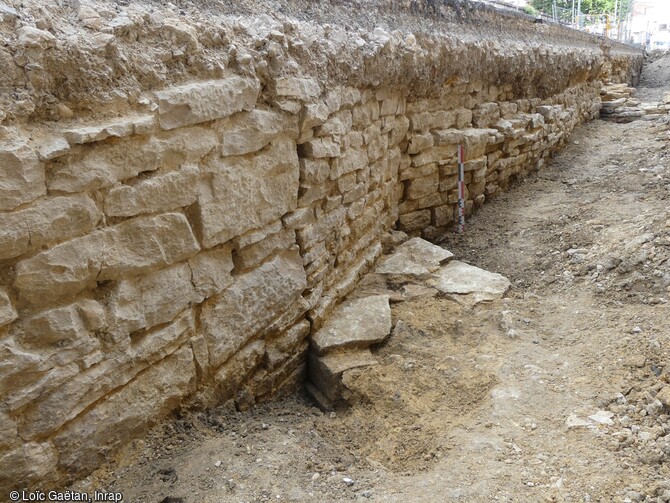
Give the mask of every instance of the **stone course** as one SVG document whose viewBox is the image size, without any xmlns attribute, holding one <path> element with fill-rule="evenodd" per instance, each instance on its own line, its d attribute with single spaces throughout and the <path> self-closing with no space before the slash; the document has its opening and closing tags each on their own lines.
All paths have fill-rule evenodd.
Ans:
<svg viewBox="0 0 670 503">
<path fill-rule="evenodd" d="M 131 51 L 153 49 L 155 15 L 128 7 L 128 24 L 121 28 L 82 0 L 79 16 L 69 16 L 98 35 L 81 34 L 90 44 L 74 52 L 70 32 L 31 26 L 32 16 L 10 17 L 13 34 L 0 49 L 5 74 L 0 80 L 0 494 L 19 487 L 63 483 L 90 472 L 125 443 L 181 405 L 208 405 L 228 400 L 241 410 L 304 385 L 310 346 L 315 350 L 310 372 L 337 378 L 344 369 L 371 361 L 367 347 L 387 336 L 391 328 L 388 295 L 346 300 L 361 278 L 375 267 L 394 229 L 435 241 L 452 229 L 457 201 L 456 147 L 462 142 L 466 154 L 467 213 L 547 163 L 576 126 L 599 115 L 601 80 L 627 83 L 642 63 L 638 52 L 555 27 L 541 27 L 515 18 L 525 35 L 507 40 L 473 25 L 481 40 L 458 30 L 415 34 L 377 28 L 374 33 L 337 30 L 338 38 L 315 21 L 265 17 L 221 18 L 230 31 L 205 21 L 196 28 L 179 15 L 172 50 L 148 60 Z M 375 310 L 380 329 L 352 343 L 356 353 L 348 363 L 339 358 L 331 312 L 348 310 L 352 305 Z M 402 260 L 381 262 L 379 272 L 393 276 L 428 277 L 452 257 L 412 239 L 401 248 Z M 72 55 L 91 66 L 73 64 L 64 76 L 60 63 Z M 90 82 L 88 96 L 71 87 Z M 155 74 L 153 64 L 171 64 Z M 201 59 L 205 69 L 190 71 Z"/>
</svg>

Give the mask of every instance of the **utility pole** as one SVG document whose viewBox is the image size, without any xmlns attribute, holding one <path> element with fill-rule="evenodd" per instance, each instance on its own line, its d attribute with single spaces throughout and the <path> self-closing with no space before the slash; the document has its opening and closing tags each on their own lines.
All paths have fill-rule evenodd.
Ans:
<svg viewBox="0 0 670 503">
<path fill-rule="evenodd" d="M 581 29 L 581 0 L 578 0 L 577 13 L 577 29 Z"/>
<path fill-rule="evenodd" d="M 571 15 L 572 13 L 571 25 L 574 29 L 575 27 L 575 0 L 572 0 L 572 6 Z"/>
<path fill-rule="evenodd" d="M 619 31 L 618 10 L 618 0 L 615 0 L 614 20 L 614 24 L 616 32 L 616 39 L 619 40 Z"/>
</svg>

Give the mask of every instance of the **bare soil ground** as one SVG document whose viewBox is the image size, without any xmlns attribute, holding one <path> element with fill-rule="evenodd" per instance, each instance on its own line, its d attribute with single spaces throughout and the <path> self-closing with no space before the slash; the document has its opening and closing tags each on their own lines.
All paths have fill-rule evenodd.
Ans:
<svg viewBox="0 0 670 503">
<path fill-rule="evenodd" d="M 514 287 L 502 301 L 467 308 L 445 298 L 423 298 L 393 305 L 393 316 L 407 327 L 374 351 L 381 364 L 348 376 L 351 407 L 331 414 L 319 412 L 304 396 L 291 396 L 242 414 L 226 408 L 185 414 L 156 428 L 146 439 L 132 444 L 117 460 L 77 485 L 78 489 L 120 490 L 128 502 L 395 501 L 421 502 L 448 501 L 578 502 L 670 501 L 670 414 L 656 399 L 656 393 L 670 381 L 670 180 L 669 128 L 667 124 L 645 121 L 622 124 L 596 121 L 577 130 L 566 148 L 550 166 L 483 207 L 468 223 L 466 235 L 447 235 L 444 245 L 459 259 L 509 277 Z"/>
</svg>

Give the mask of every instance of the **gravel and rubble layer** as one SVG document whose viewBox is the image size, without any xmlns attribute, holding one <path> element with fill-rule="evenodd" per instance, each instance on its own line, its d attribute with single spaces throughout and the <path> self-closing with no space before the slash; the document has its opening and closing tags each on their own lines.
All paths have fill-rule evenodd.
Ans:
<svg viewBox="0 0 670 503">
<path fill-rule="evenodd" d="M 0 24 L 0 111 L 0 125 L 33 121 L 69 121 L 99 115 L 113 116 L 131 110 L 146 111 L 146 93 L 178 83 L 220 78 L 231 73 L 259 78 L 265 99 L 272 104 L 276 79 L 285 75 L 313 76 L 323 83 L 410 89 L 415 97 L 437 92 L 440 82 L 467 81 L 474 74 L 482 81 L 513 85 L 519 97 L 548 97 L 570 86 L 608 71 L 627 81 L 640 68 L 631 68 L 631 75 L 618 67 L 618 59 L 635 54 L 642 63 L 641 52 L 554 25 L 535 24 L 525 16 L 503 16 L 475 3 L 454 0 L 405 2 L 361 0 L 333 0 L 325 3 L 300 0 L 268 0 L 169 2 L 154 0 L 123 2 L 108 0 L 4 0 Z M 556 72 L 542 71 L 549 57 Z M 604 54 L 610 54 L 612 67 L 604 68 Z"/>
</svg>

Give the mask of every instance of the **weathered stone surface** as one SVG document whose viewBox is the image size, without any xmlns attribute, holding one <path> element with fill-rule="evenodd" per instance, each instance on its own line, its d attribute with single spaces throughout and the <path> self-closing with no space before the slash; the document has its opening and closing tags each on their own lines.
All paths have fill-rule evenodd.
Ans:
<svg viewBox="0 0 670 503">
<path fill-rule="evenodd" d="M 291 250 L 283 253 L 250 272 L 236 277 L 234 283 L 217 297 L 213 297 L 203 304 L 201 315 L 202 330 L 207 337 L 212 367 L 218 367 L 234 354 L 254 335 L 279 316 L 291 305 L 295 302 L 306 287 L 306 280 L 301 258 L 297 250 Z"/>
<path fill-rule="evenodd" d="M 77 293 L 85 289 L 94 287 L 96 282 L 134 275 L 171 264 L 189 258 L 200 249 L 184 216 L 176 212 L 152 217 L 137 218 L 58 245 L 51 249 L 18 263 L 15 284 L 20 292 L 20 298 L 33 303 L 41 303 Z"/>
<path fill-rule="evenodd" d="M 217 127 L 222 136 L 221 155 L 226 156 L 242 155 L 260 150 L 280 135 L 289 137 L 294 140 L 298 138 L 298 126 L 296 117 L 269 111 L 256 109 L 249 112 L 238 113 L 224 120 Z"/>
<path fill-rule="evenodd" d="M 315 79 L 292 77 L 281 77 L 276 80 L 276 94 L 279 96 L 294 98 L 305 101 L 318 97 L 321 92 L 320 84 Z"/>
<path fill-rule="evenodd" d="M 62 241 L 84 234 L 92 230 L 100 222 L 101 214 L 93 200 L 85 194 L 79 195 L 41 199 L 30 206 L 11 213 L 0 213 L 0 227 L 3 231 L 0 235 L 0 259 L 12 258 L 45 245 Z"/>
<path fill-rule="evenodd" d="M 287 138 L 279 138 L 267 149 L 252 157 L 234 157 L 214 160 L 204 169 L 211 172 L 212 180 L 210 187 L 201 187 L 197 207 L 193 213 L 196 228 L 204 246 L 209 247 L 222 243 L 249 230 L 258 228 L 279 218 L 289 211 L 296 208 L 299 184 L 299 165 L 294 142 Z"/>
<path fill-rule="evenodd" d="M 110 395 L 102 402 L 75 419 L 54 437 L 53 441 L 59 452 L 59 467 L 67 471 L 70 477 L 88 473 L 106 459 L 130 438 L 134 437 L 143 432 L 150 424 L 176 407 L 186 395 L 193 391 L 195 380 L 195 368 L 193 355 L 189 347 L 184 347 L 150 368 L 117 392 Z"/>
<path fill-rule="evenodd" d="M 471 295 L 474 302 L 490 301 L 501 298 L 507 291 L 511 285 L 508 279 L 497 273 L 492 273 L 459 261 L 452 261 L 435 273 L 435 277 L 428 281 L 429 285 L 444 293 L 462 295 Z"/>
<path fill-rule="evenodd" d="M 435 172 L 427 176 L 414 178 L 410 179 L 407 183 L 405 194 L 406 199 L 418 199 L 432 194 L 437 192 L 439 187 L 439 172 Z"/>
<path fill-rule="evenodd" d="M 192 279 L 196 292 L 204 298 L 207 298 L 217 294 L 232 284 L 233 280 L 231 273 L 234 266 L 231 247 L 226 247 L 199 253 L 188 262 L 191 269 Z"/>
<path fill-rule="evenodd" d="M 68 159 L 53 165 L 49 170 L 47 183 L 50 190 L 73 192 L 93 190 L 110 186 L 119 181 L 134 177 L 141 173 L 160 169 L 172 169 L 186 163 L 197 163 L 218 144 L 217 134 L 212 130 L 200 127 L 193 127 L 171 132 L 165 132 L 149 137 L 134 137 L 121 141 L 102 145 L 80 151 L 79 155 L 70 155 Z"/>
<path fill-rule="evenodd" d="M 237 262 L 241 268 L 245 269 L 250 268 L 258 264 L 272 253 L 279 250 L 285 250 L 290 248 L 296 244 L 296 238 L 295 231 L 291 229 L 284 229 L 279 232 L 270 236 L 239 251 L 237 258 Z"/>
<path fill-rule="evenodd" d="M 198 301 L 202 298 L 196 294 L 192 280 L 192 273 L 188 264 L 179 264 L 150 273 L 138 279 L 123 280 L 117 286 L 111 296 L 109 304 L 110 319 L 111 325 L 110 330 L 117 338 L 141 329 L 148 328 L 171 321 L 190 304 Z"/>
<path fill-rule="evenodd" d="M 31 487 L 31 485 L 53 481 L 55 477 L 54 468 L 58 458 L 56 451 L 51 443 L 28 442 L 12 450 L 6 451 L 0 454 L 0 491 L 8 495 L 10 490 L 20 488 Z"/>
<path fill-rule="evenodd" d="M 423 210 L 404 214 L 399 216 L 398 222 L 400 231 L 411 232 L 421 230 L 431 224 L 431 214 L 430 210 Z"/>
<path fill-rule="evenodd" d="M 178 170 L 162 173 L 147 179 L 142 180 L 132 185 L 128 185 L 112 188 L 106 196 L 104 204 L 105 212 L 108 216 L 133 216 L 139 214 L 160 212 L 193 204 L 197 196 L 197 182 L 199 173 L 197 165 L 187 164 Z"/>
<path fill-rule="evenodd" d="M 61 132 L 71 145 L 89 143 L 103 140 L 112 137 L 123 137 L 141 133 L 147 128 L 147 124 L 153 124 L 154 119 L 154 115 L 136 116 L 138 117 L 127 116 L 107 121 L 103 123 L 94 125 L 66 129 Z"/>
<path fill-rule="evenodd" d="M 19 434 L 24 438 L 37 438 L 57 430 L 63 425 L 76 417 L 91 405 L 110 392 L 125 385 L 146 368 L 173 353 L 195 333 L 195 320 L 192 311 L 185 311 L 171 324 L 144 334 L 131 347 L 113 354 L 114 358 L 108 358 L 62 382 L 48 392 L 40 394 L 40 399 L 24 411 L 23 420 L 19 428 Z"/>
<path fill-rule="evenodd" d="M 107 324 L 102 306 L 94 300 L 83 300 L 73 304 L 44 311 L 22 322 L 18 329 L 17 339 L 27 348 L 53 346 L 73 348 L 79 348 L 83 354 L 89 353 L 99 348 L 99 341 L 92 336 L 95 331 L 106 328 Z"/>
<path fill-rule="evenodd" d="M 56 37 L 51 33 L 45 30 L 43 30 L 30 26 L 23 26 L 18 31 L 18 43 L 27 48 L 31 48 L 45 50 L 52 48 L 56 45 Z"/>
<path fill-rule="evenodd" d="M 222 365 L 215 374 L 214 381 L 216 388 L 216 401 L 225 400 L 234 397 L 241 385 L 250 377 L 253 372 L 262 362 L 265 350 L 265 342 L 261 340 L 257 340 L 248 344 L 239 350 Z"/>
<path fill-rule="evenodd" d="M 223 118 L 240 111 L 253 109 L 259 92 L 259 81 L 232 75 L 224 79 L 189 84 L 157 92 L 156 97 L 158 101 L 158 117 L 161 128 L 167 130 L 207 121 Z"/>
<path fill-rule="evenodd" d="M 391 330 L 391 313 L 388 295 L 378 295 L 346 301 L 336 308 L 317 333 L 312 336 L 312 344 L 318 354 L 322 355 L 331 350 L 339 348 L 364 348 L 376 343 L 382 342 L 389 334 Z"/>
<path fill-rule="evenodd" d="M 322 356 L 318 356 L 312 353 L 308 356 L 308 375 L 311 382 L 316 385 L 321 392 L 331 401 L 336 401 L 341 398 L 342 386 L 342 375 L 345 371 L 357 368 L 365 367 L 378 364 L 378 361 L 374 358 L 369 349 L 365 348 L 341 353 L 329 354 Z"/>
<path fill-rule="evenodd" d="M 0 211 L 6 211 L 11 210 L 22 204 L 29 202 L 46 193 L 45 178 L 45 172 L 34 151 L 21 141 L 17 140 L 12 142 L 0 142 Z"/>
<path fill-rule="evenodd" d="M 409 240 L 402 244 L 388 257 L 382 261 L 375 270 L 376 273 L 394 276 L 425 278 L 429 277 L 431 273 L 439 269 L 440 266 L 452 259 L 453 255 L 452 253 L 423 239 L 417 237 Z"/>
<path fill-rule="evenodd" d="M 13 306 L 8 294 L 6 290 L 0 287 L 0 327 L 8 324 L 15 320 L 18 316 Z"/>
<path fill-rule="evenodd" d="M 7 447 L 8 447 L 15 443 L 17 439 L 17 427 L 15 421 L 2 409 L 0 409 L 0 447 L 5 451 Z"/>
<path fill-rule="evenodd" d="M 70 151 L 70 146 L 68 141 L 63 136 L 54 136 L 41 139 L 38 143 L 37 153 L 40 160 L 44 161 L 53 159 L 63 155 Z"/>
<path fill-rule="evenodd" d="M 310 324 L 306 319 L 294 325 L 280 335 L 270 340 L 266 341 L 266 357 L 268 370 L 272 370 L 288 360 L 298 347 L 305 342 L 310 330 Z"/>
<path fill-rule="evenodd" d="M 341 145 L 328 138 L 317 138 L 305 142 L 300 146 L 301 148 L 302 155 L 306 157 L 319 158 L 328 158 L 339 157 L 341 153 Z"/>
</svg>

